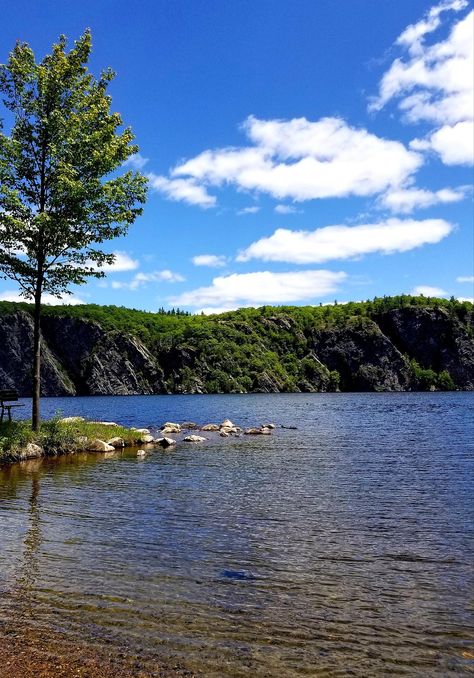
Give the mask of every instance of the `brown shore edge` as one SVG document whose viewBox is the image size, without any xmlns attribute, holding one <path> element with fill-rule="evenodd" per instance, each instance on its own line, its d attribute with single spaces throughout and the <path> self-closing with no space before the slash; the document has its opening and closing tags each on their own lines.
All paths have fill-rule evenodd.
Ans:
<svg viewBox="0 0 474 678">
<path fill-rule="evenodd" d="M 89 642 L 70 638 L 67 634 L 43 628 L 37 628 L 0 621 L 0 678 L 183 678 L 195 678 L 196 674 L 179 665 L 166 666 L 157 658 L 132 655 L 114 646 L 102 647 Z"/>
</svg>

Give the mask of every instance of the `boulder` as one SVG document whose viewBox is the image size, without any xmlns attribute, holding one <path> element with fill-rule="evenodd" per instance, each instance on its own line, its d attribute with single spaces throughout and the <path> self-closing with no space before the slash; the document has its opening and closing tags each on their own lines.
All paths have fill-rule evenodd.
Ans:
<svg viewBox="0 0 474 678">
<path fill-rule="evenodd" d="M 123 438 L 119 437 L 114 437 L 107 441 L 107 445 L 108 444 L 115 448 L 121 448 L 125 447 L 125 441 Z"/>
<path fill-rule="evenodd" d="M 99 439 L 94 439 L 87 443 L 86 449 L 89 451 L 98 452 L 105 452 L 114 451 L 115 449 L 113 446 Z"/>
<path fill-rule="evenodd" d="M 175 440 L 168 437 L 161 437 L 163 438 L 158 438 L 154 440 L 154 443 L 159 445 L 163 448 L 167 448 L 171 446 L 176 444 Z"/>
<path fill-rule="evenodd" d="M 194 430 L 199 429 L 199 425 L 197 423 L 188 421 L 180 424 L 181 429 Z"/>
<path fill-rule="evenodd" d="M 153 436 L 150 434 L 144 434 L 146 435 L 141 435 L 137 440 L 137 442 L 143 444 L 152 443 L 154 440 Z"/>
<path fill-rule="evenodd" d="M 43 448 L 40 446 L 34 443 L 29 442 L 26 446 L 25 451 L 24 458 L 38 458 L 42 456 L 43 456 L 44 452 Z"/>
<path fill-rule="evenodd" d="M 204 425 L 200 430 L 210 432 L 219 431 L 219 426 L 211 423 L 211 424 Z"/>
<path fill-rule="evenodd" d="M 161 429 L 162 434 L 165 435 L 172 433 L 174 434 L 179 433 L 181 432 L 181 428 L 172 424 Z"/>
<path fill-rule="evenodd" d="M 71 423 L 84 422 L 86 418 L 79 416 L 71 416 L 69 417 L 62 418 L 58 421 L 60 421 L 60 423 Z"/>
<path fill-rule="evenodd" d="M 88 441 L 88 440 L 87 436 L 84 436 L 82 435 L 75 438 L 75 442 L 78 447 L 84 449 L 86 448 Z"/>
<path fill-rule="evenodd" d="M 132 427 L 132 429 L 130 429 L 136 433 L 146 435 L 150 434 L 150 430 L 146 428 L 138 428 Z"/>
<path fill-rule="evenodd" d="M 161 430 L 163 430 L 167 428 L 174 428 L 178 430 L 176 431 L 179 431 L 181 427 L 180 424 L 175 423 L 171 422 L 166 422 L 161 426 Z"/>
<path fill-rule="evenodd" d="M 233 428 L 234 426 L 233 422 L 229 419 L 225 419 L 220 425 L 220 428 Z"/>
<path fill-rule="evenodd" d="M 262 425 L 262 428 L 273 429 L 277 428 L 276 427 L 275 424 L 271 423 L 267 423 Z"/>
<path fill-rule="evenodd" d="M 229 433 L 224 430 L 221 430 L 219 434 L 221 438 L 222 437 L 229 437 Z"/>
<path fill-rule="evenodd" d="M 137 457 L 143 457 L 147 454 L 145 450 L 141 449 L 139 449 L 136 454 Z"/>
<path fill-rule="evenodd" d="M 190 436 L 186 436 L 184 439 L 185 442 L 197 443 L 202 442 L 206 440 L 206 438 L 201 436 L 195 435 L 188 435 Z"/>
<path fill-rule="evenodd" d="M 242 429 L 239 428 L 239 427 L 233 426 L 235 427 L 221 427 L 220 431 L 229 434 L 238 434 Z"/>
</svg>

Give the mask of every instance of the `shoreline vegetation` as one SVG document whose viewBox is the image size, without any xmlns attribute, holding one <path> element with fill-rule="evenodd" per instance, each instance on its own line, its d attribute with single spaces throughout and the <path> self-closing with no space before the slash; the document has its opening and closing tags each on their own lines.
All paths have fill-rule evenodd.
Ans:
<svg viewBox="0 0 474 678">
<path fill-rule="evenodd" d="M 90 421 L 78 416 L 72 416 L 63 418 L 55 417 L 42 423 L 39 431 L 32 430 L 30 420 L 17 420 L 0 424 L 0 465 L 35 459 L 60 456 L 84 452 L 109 454 L 125 448 L 136 448 L 136 457 L 143 457 L 155 449 L 173 449 L 178 442 L 192 444 L 203 443 L 211 437 L 227 438 L 235 436 L 251 435 L 249 436 L 271 435 L 276 427 L 272 422 L 244 429 L 227 419 L 220 424 L 211 423 L 202 425 L 192 422 L 175 423 L 167 422 L 162 425 L 156 437 L 148 428 L 126 428 L 114 422 L 106 422 Z M 196 431 L 202 432 L 206 435 L 198 435 Z M 290 426 L 281 428 L 295 428 Z"/>
</svg>

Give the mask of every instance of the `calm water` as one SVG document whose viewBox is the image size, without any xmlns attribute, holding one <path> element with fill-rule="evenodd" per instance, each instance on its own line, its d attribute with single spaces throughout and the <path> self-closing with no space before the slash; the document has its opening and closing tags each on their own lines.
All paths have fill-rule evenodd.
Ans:
<svg viewBox="0 0 474 678">
<path fill-rule="evenodd" d="M 109 457 L 86 455 L 18 465 L 0 471 L 0 618 L 33 618 L 33 622 L 138 653 L 155 653 L 166 661 L 177 660 L 207 676 L 434 676 L 467 675 L 474 670 L 472 595 L 473 589 L 473 394 L 357 394 L 105 397 L 43 400 L 44 415 L 52 415 L 57 410 L 139 426 L 159 426 L 164 420 L 218 422 L 228 415 L 236 424 L 251 425 L 269 421 L 298 427 L 298 431 L 277 429 L 272 437 L 216 439 L 199 446 L 180 445 L 173 453 L 155 451 L 142 460 L 127 451 Z"/>
</svg>

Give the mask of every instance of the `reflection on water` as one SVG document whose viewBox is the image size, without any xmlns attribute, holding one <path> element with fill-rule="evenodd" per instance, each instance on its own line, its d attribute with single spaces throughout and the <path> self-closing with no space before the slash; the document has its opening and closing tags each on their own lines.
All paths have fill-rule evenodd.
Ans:
<svg viewBox="0 0 474 678">
<path fill-rule="evenodd" d="M 158 424 L 167 419 L 214 421 L 228 416 L 242 424 L 270 420 L 299 426 L 296 431 L 278 429 L 271 438 L 228 440 L 151 454 L 143 461 L 127 450 L 110 456 L 79 455 L 40 462 L 26 462 L 0 470 L 0 617 L 33 618 L 35 622 L 140 653 L 154 652 L 168 662 L 177 659 L 208 676 L 393 675 L 460 675 L 472 668 L 472 509 L 472 396 L 468 394 L 345 394 L 335 395 L 162 398 L 121 399 L 90 399 L 90 406 L 105 419 L 123 419 L 116 412 L 139 411 L 132 424 Z M 66 414 L 73 412 L 75 399 L 63 399 L 62 407 Z"/>
</svg>

